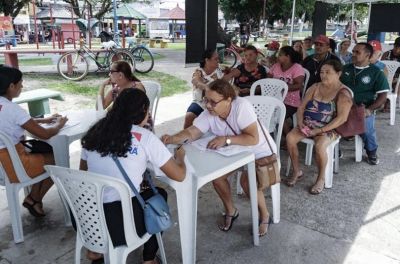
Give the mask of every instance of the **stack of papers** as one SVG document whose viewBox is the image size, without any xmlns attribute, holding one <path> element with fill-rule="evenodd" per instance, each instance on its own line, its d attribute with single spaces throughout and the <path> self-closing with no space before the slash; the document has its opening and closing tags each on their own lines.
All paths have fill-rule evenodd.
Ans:
<svg viewBox="0 0 400 264">
<path fill-rule="evenodd" d="M 207 144 L 213 139 L 217 136 L 213 135 L 212 136 L 204 137 L 197 140 L 191 143 L 190 144 L 202 151 L 206 151 L 218 153 L 224 156 L 232 156 L 241 153 L 245 151 L 251 151 L 253 147 L 249 146 L 244 146 L 234 145 L 223 147 L 220 148 L 215 150 L 207 148 Z"/>
</svg>

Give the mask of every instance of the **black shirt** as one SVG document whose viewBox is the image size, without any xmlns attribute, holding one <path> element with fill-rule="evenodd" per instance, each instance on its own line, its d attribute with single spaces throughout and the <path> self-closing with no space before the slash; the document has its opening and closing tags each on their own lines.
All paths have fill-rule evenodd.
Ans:
<svg viewBox="0 0 400 264">
<path fill-rule="evenodd" d="M 310 72 L 310 77 L 307 85 L 307 89 L 313 84 L 321 81 L 320 74 L 320 70 L 323 63 L 328 60 L 336 60 L 340 62 L 340 59 L 332 53 L 328 53 L 323 60 L 319 61 L 315 60 L 314 57 L 316 55 L 311 55 L 305 58 L 302 64 L 302 66 Z"/>
</svg>

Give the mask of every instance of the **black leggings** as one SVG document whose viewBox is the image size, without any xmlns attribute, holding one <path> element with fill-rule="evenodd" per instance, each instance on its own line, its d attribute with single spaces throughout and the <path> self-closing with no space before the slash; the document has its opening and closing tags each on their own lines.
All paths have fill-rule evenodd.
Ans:
<svg viewBox="0 0 400 264">
<path fill-rule="evenodd" d="M 118 201 L 113 202 L 104 204 L 104 211 L 108 230 L 114 247 L 117 247 L 122 245 L 126 245 L 125 236 L 123 226 L 123 217 L 121 203 L 122 202 Z M 146 232 L 143 210 L 141 206 L 136 197 L 132 197 L 132 205 L 137 235 L 141 238 Z M 150 239 L 144 244 L 143 255 L 143 261 L 149 261 L 155 258 L 158 247 L 156 236 L 152 235 Z M 140 193 L 143 199 L 146 200 L 152 196 L 153 196 L 153 192 L 150 188 Z M 158 192 L 167 200 L 167 192 L 163 189 L 157 187 Z M 75 221 L 72 216 L 73 225 L 76 230 Z"/>
</svg>

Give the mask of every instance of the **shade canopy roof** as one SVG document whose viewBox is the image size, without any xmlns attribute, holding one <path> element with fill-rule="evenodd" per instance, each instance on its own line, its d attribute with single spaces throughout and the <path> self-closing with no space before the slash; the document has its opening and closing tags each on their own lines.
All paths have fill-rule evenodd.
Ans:
<svg viewBox="0 0 400 264">
<path fill-rule="evenodd" d="M 166 18 L 174 20 L 185 20 L 185 10 L 184 10 L 178 6 L 180 5 L 178 3 L 177 6 L 169 11 L 165 16 Z"/>
<path fill-rule="evenodd" d="M 50 7 L 45 8 L 40 11 L 36 14 L 36 17 L 39 19 L 50 19 L 51 17 L 54 18 L 71 18 L 71 12 L 67 8 L 59 6 L 53 6 L 55 7 L 51 7 L 51 13 L 50 11 Z"/>
<path fill-rule="evenodd" d="M 136 10 L 130 6 L 126 4 L 121 4 L 116 10 L 117 19 L 118 18 L 123 18 L 141 20 L 145 20 L 147 17 L 143 14 Z M 114 15 L 113 10 L 105 15 L 105 18 L 114 18 Z"/>
<path fill-rule="evenodd" d="M 354 4 L 361 3 L 367 3 L 384 2 L 388 2 L 390 1 L 374 0 L 319 0 L 319 1 L 328 3 L 333 4 L 349 4 L 356 3 Z"/>
<path fill-rule="evenodd" d="M 88 25 L 88 21 L 85 19 L 80 18 L 75 21 L 80 30 L 84 32 L 87 31 Z M 90 28 L 92 29 L 97 26 L 99 22 L 98 19 L 94 18 L 90 18 Z"/>
</svg>

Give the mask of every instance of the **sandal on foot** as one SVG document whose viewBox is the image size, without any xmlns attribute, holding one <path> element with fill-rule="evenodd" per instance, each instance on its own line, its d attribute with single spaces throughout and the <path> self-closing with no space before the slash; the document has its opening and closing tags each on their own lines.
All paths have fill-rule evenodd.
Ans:
<svg viewBox="0 0 400 264">
<path fill-rule="evenodd" d="M 229 215 L 225 214 L 223 215 L 224 221 L 224 225 L 221 226 L 221 225 L 218 226 L 221 231 L 228 232 L 232 227 L 235 220 L 239 217 L 239 213 L 237 209 L 235 209 L 235 211 L 233 215 Z M 229 226 L 226 226 L 226 222 L 228 218 L 229 219 L 231 220 Z"/>
<path fill-rule="evenodd" d="M 40 212 L 39 212 L 35 209 L 35 205 L 38 204 L 38 205 L 42 205 L 42 202 L 37 201 L 33 199 L 29 194 L 27 197 L 27 198 L 31 199 L 33 203 L 31 204 L 27 203 L 29 202 L 24 201 L 22 205 L 26 208 L 27 208 L 30 214 L 36 217 L 45 217 L 43 216 L 47 215 Z"/>
<path fill-rule="evenodd" d="M 289 187 L 293 187 L 296 183 L 298 181 L 302 179 L 304 175 L 304 174 L 301 170 L 301 173 L 296 177 L 293 176 L 287 179 L 285 179 L 284 183 Z"/>
<path fill-rule="evenodd" d="M 270 216 L 269 219 L 266 221 L 260 221 L 259 226 L 259 237 L 265 236 L 268 233 L 269 225 L 273 223 L 273 220 Z M 266 226 L 265 230 L 261 231 L 261 226 Z"/>
<path fill-rule="evenodd" d="M 324 187 L 324 185 L 320 186 L 317 186 L 317 184 L 315 184 L 310 188 L 309 193 L 313 195 L 317 195 L 321 193 L 323 191 Z"/>
</svg>

